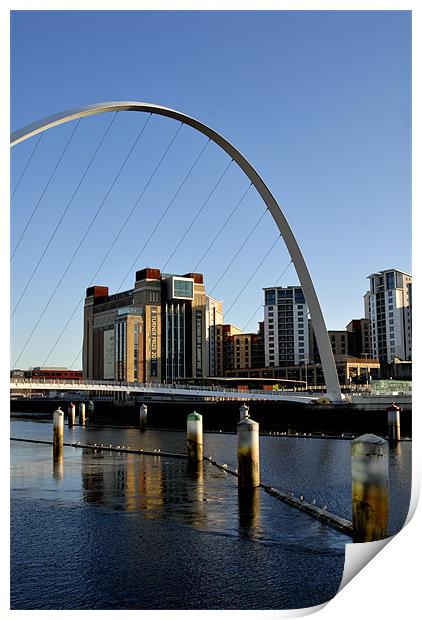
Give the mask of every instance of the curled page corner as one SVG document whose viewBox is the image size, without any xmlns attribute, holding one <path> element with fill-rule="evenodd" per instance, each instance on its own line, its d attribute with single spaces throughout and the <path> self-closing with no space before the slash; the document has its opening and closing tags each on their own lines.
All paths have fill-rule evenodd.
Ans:
<svg viewBox="0 0 422 620">
<path fill-rule="evenodd" d="M 346 585 L 386 546 L 395 536 L 390 536 L 390 537 L 377 541 L 361 543 L 349 543 L 345 545 L 345 560 L 342 580 L 338 592 Z"/>
<path fill-rule="evenodd" d="M 339 593 L 357 574 L 367 564 L 398 534 L 406 527 L 413 517 L 417 508 L 419 499 L 421 486 L 420 481 L 417 475 L 412 475 L 412 486 L 408 512 L 405 522 L 400 531 L 393 535 L 382 540 L 364 543 L 349 543 L 345 545 L 345 559 L 342 580 L 338 590 Z"/>
</svg>

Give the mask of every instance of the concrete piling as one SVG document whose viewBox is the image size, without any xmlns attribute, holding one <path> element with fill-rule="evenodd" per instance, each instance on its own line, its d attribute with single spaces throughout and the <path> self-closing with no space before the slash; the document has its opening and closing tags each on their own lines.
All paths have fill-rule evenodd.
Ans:
<svg viewBox="0 0 422 620">
<path fill-rule="evenodd" d="M 85 409 L 85 403 L 80 403 L 79 406 L 79 425 L 84 426 L 85 426 L 86 422 Z"/>
<path fill-rule="evenodd" d="M 53 455 L 54 457 L 58 456 L 62 452 L 64 439 L 64 413 L 59 406 L 59 408 L 53 412 Z"/>
<path fill-rule="evenodd" d="M 244 403 L 240 406 L 239 410 L 240 416 L 240 421 L 244 420 L 244 419 L 249 417 L 249 407 Z"/>
<path fill-rule="evenodd" d="M 389 441 L 393 443 L 400 441 L 400 416 L 401 408 L 393 402 L 392 405 L 388 408 L 387 412 L 388 416 L 388 435 Z"/>
<path fill-rule="evenodd" d="M 140 407 L 140 412 L 139 425 L 140 431 L 142 431 L 146 430 L 147 426 L 147 405 L 143 404 Z"/>
<path fill-rule="evenodd" d="M 388 442 L 380 437 L 370 434 L 366 434 L 351 441 L 352 479 L 352 504 L 353 526 L 353 541 L 358 543 L 365 542 L 370 542 L 387 538 L 388 518 Z"/>
<path fill-rule="evenodd" d="M 193 461 L 202 461 L 203 457 L 203 425 L 202 416 L 195 411 L 187 416 L 187 450 L 188 458 Z"/>
<path fill-rule="evenodd" d="M 91 399 L 88 403 L 88 416 L 92 416 L 90 415 L 93 414 L 94 410 L 94 403 Z"/>
<path fill-rule="evenodd" d="M 75 404 L 71 403 L 70 403 L 68 407 L 68 426 L 71 427 L 75 425 Z"/>
<path fill-rule="evenodd" d="M 248 417 L 239 422 L 237 426 L 238 448 L 237 446 L 238 469 L 238 487 L 244 489 L 251 489 L 259 486 L 260 482 L 259 457 L 259 424 Z"/>
</svg>

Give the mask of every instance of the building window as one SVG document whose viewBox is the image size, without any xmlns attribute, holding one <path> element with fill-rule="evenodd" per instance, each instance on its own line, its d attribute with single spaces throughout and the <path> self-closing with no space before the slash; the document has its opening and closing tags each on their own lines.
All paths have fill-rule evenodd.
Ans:
<svg viewBox="0 0 422 620">
<path fill-rule="evenodd" d="M 304 330 L 303 329 L 299 329 L 298 332 L 299 334 L 303 334 L 304 332 Z"/>
<path fill-rule="evenodd" d="M 191 281 L 180 280 L 175 278 L 173 281 L 173 288 L 174 286 L 173 293 L 175 298 L 184 298 L 193 299 L 193 282 Z"/>
<path fill-rule="evenodd" d="M 388 297 L 392 297 L 393 295 L 393 291 L 389 290 L 388 293 Z"/>
<path fill-rule="evenodd" d="M 275 290 L 268 290 L 270 291 L 265 291 L 265 303 L 267 306 L 270 305 L 275 305 L 276 301 L 275 300 Z"/>
<path fill-rule="evenodd" d="M 388 272 L 386 275 L 386 288 L 389 289 L 394 289 L 394 272 Z"/>
</svg>

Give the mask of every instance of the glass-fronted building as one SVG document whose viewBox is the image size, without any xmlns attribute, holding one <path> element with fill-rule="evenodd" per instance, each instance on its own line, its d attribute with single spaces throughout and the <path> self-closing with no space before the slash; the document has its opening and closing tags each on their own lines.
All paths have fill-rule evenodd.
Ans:
<svg viewBox="0 0 422 620">
<path fill-rule="evenodd" d="M 113 295 L 109 294 L 108 287 L 94 286 L 87 289 L 85 298 L 83 361 L 84 376 L 89 379 L 106 379 L 118 381 L 159 382 L 174 382 L 180 379 L 203 377 L 207 372 L 206 347 L 206 297 L 202 274 L 190 273 L 181 276 L 161 273 L 158 269 L 147 268 L 136 272 L 135 288 Z"/>
</svg>

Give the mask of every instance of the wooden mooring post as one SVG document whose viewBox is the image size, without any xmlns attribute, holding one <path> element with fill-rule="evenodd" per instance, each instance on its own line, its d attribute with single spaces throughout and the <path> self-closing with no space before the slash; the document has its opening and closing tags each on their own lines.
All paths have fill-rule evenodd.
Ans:
<svg viewBox="0 0 422 620">
<path fill-rule="evenodd" d="M 69 427 L 73 427 L 75 424 L 75 405 L 74 403 L 70 403 L 68 407 L 68 425 Z"/>
<path fill-rule="evenodd" d="M 140 406 L 139 425 L 140 431 L 142 431 L 146 430 L 147 426 L 147 405 L 143 404 Z"/>
<path fill-rule="evenodd" d="M 58 456 L 62 452 L 64 439 L 64 413 L 59 406 L 59 408 L 53 412 L 53 455 Z"/>
<path fill-rule="evenodd" d="M 202 416 L 195 411 L 187 416 L 187 450 L 188 458 L 193 461 L 202 461 L 203 457 L 203 423 Z"/>
<path fill-rule="evenodd" d="M 259 451 L 259 424 L 249 418 L 248 413 L 247 416 L 237 424 L 237 436 L 238 440 L 237 445 L 238 475 L 238 484 L 239 488 L 246 490 L 254 488 L 259 486 L 260 482 Z"/>
<path fill-rule="evenodd" d="M 358 543 L 365 542 L 370 542 L 387 538 L 388 518 L 388 441 L 372 434 L 366 434 L 351 441 L 352 493 L 353 540 Z"/>
<path fill-rule="evenodd" d="M 81 426 L 85 426 L 86 422 L 85 411 L 85 403 L 79 403 L 79 425 Z"/>
<path fill-rule="evenodd" d="M 401 408 L 397 404 L 393 402 L 391 406 L 387 409 L 388 421 L 388 438 L 391 443 L 400 442 L 400 418 Z"/>
</svg>

